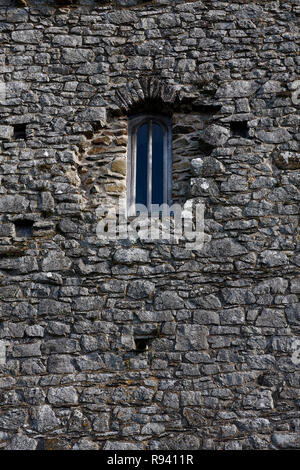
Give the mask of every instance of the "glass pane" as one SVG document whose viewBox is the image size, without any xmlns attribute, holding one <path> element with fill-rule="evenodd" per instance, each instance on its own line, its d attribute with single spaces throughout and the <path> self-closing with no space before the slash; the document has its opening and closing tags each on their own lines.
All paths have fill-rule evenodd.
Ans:
<svg viewBox="0 0 300 470">
<path fill-rule="evenodd" d="M 163 204 L 163 180 L 164 182 L 163 167 L 164 133 L 162 127 L 155 123 L 153 123 L 152 130 L 152 204 Z"/>
<path fill-rule="evenodd" d="M 143 204 L 147 206 L 147 166 L 148 142 L 148 125 L 147 123 L 138 128 L 137 134 L 137 143 L 136 180 L 136 204 Z"/>
</svg>

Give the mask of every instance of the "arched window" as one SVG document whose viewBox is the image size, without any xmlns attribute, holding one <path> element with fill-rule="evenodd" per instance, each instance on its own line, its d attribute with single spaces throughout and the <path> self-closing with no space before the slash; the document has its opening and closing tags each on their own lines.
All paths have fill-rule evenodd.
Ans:
<svg viewBox="0 0 300 470">
<path fill-rule="evenodd" d="M 142 204 L 147 207 L 150 213 L 152 203 L 155 204 L 171 203 L 171 173 L 172 169 L 171 160 L 171 120 L 166 116 L 150 115 L 142 115 L 129 118 L 128 131 L 129 138 L 128 147 L 127 186 L 127 205 L 128 215 L 136 215 L 135 204 Z"/>
</svg>

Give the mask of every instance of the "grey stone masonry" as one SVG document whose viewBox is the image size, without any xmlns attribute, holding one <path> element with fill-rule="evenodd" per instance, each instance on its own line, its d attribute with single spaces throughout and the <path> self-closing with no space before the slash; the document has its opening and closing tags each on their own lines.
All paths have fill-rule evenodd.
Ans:
<svg viewBox="0 0 300 470">
<path fill-rule="evenodd" d="M 300 265 L 299 242 L 300 156 L 299 4 L 297 0 L 276 1 L 252 0 L 109 0 L 105 1 L 1 0 L 0 16 L 0 449 L 15 450 L 169 450 L 300 449 Z M 115 208 L 119 198 L 126 200 L 127 182 L 128 117 L 141 113 L 157 113 L 171 118 L 172 146 L 172 198 L 175 203 L 200 202 L 204 203 L 204 248 L 189 250 L 183 241 L 176 243 L 167 240 L 107 241 L 97 236 L 98 211 L 105 207 Z"/>
</svg>

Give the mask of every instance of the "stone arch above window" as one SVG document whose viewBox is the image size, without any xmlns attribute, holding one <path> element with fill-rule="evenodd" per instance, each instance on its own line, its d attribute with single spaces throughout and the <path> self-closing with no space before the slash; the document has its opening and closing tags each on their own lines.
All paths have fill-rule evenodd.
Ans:
<svg viewBox="0 0 300 470">
<path fill-rule="evenodd" d="M 125 86 L 117 88 L 112 98 L 112 109 L 117 113 L 124 114 L 151 113 L 164 113 L 169 114 L 173 111 L 174 103 L 179 103 L 181 99 L 180 94 L 181 86 L 156 79 L 152 77 L 142 77 L 128 82 Z"/>
</svg>

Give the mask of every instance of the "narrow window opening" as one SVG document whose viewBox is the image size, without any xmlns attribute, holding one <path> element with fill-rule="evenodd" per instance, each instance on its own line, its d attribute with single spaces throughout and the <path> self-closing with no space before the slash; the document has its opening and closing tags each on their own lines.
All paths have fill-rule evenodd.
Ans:
<svg viewBox="0 0 300 470">
<path fill-rule="evenodd" d="M 141 204 L 146 207 L 150 214 L 152 204 L 158 205 L 171 203 L 171 126 L 169 118 L 163 116 L 149 115 L 132 116 L 129 120 L 128 132 L 129 136 L 128 161 L 127 172 L 127 201 L 128 215 L 137 215 L 136 205 Z"/>
<path fill-rule="evenodd" d="M 26 124 L 16 124 L 12 127 L 14 127 L 14 139 L 17 140 L 26 140 Z"/>
<path fill-rule="evenodd" d="M 161 126 L 155 123 L 154 122 L 152 129 L 152 204 L 161 204 L 164 202 L 163 187 L 164 187 L 163 174 L 164 170 L 163 165 L 164 161 L 163 159 L 164 145 L 163 130 Z"/>
<path fill-rule="evenodd" d="M 232 121 L 230 124 L 231 132 L 233 136 L 247 138 L 248 136 L 248 132 L 249 130 L 247 121 Z"/>
<path fill-rule="evenodd" d="M 32 236 L 33 228 L 33 223 L 35 222 L 28 220 L 19 220 L 14 222 L 15 225 L 16 237 L 21 238 L 25 238 L 30 237 Z"/>
<path fill-rule="evenodd" d="M 149 128 L 149 124 L 147 123 L 139 127 L 137 134 L 137 146 L 136 153 L 137 151 L 136 160 L 136 204 L 142 204 L 147 206 L 147 191 L 148 169 L 147 161 L 148 159 L 148 148 Z"/>
</svg>

